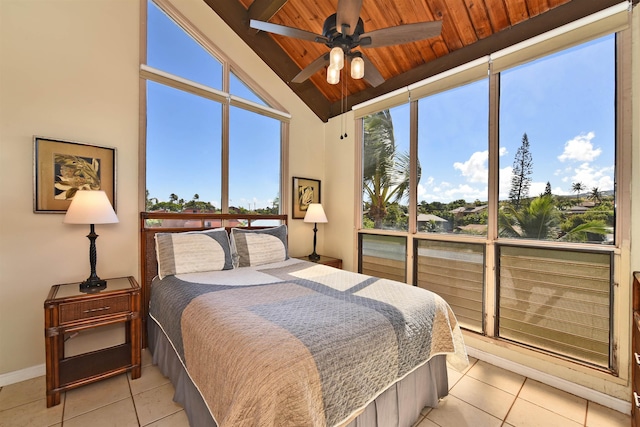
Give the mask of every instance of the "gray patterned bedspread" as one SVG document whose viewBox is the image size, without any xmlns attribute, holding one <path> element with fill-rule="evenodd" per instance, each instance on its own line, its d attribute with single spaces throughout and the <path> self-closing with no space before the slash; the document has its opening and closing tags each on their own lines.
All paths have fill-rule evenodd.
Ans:
<svg viewBox="0 0 640 427">
<path fill-rule="evenodd" d="M 444 300 L 434 293 L 416 287 L 293 259 L 281 263 L 209 273 L 196 273 L 153 280 L 149 314 L 161 327 L 173 345 L 190 376 L 199 389 L 218 426 L 332 426 L 344 424 L 384 390 L 437 354 L 447 354 L 448 361 L 456 367 L 464 367 L 468 363 L 461 332 L 454 315 Z"/>
</svg>

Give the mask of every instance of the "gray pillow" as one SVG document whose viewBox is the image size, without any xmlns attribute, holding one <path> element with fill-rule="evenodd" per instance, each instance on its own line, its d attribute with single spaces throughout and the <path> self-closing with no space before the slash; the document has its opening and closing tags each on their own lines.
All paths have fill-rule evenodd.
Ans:
<svg viewBox="0 0 640 427">
<path fill-rule="evenodd" d="M 233 228 L 231 232 L 231 239 L 234 250 L 234 256 L 237 256 L 237 262 L 234 258 L 234 264 L 239 267 L 254 266 L 283 261 L 289 258 L 288 254 L 287 239 L 287 228 L 285 224 L 275 227 L 262 229 L 250 230 L 239 228 Z"/>
<path fill-rule="evenodd" d="M 158 266 L 158 274 L 161 279 L 169 275 L 197 272 L 227 270 L 233 268 L 230 244 L 228 234 L 224 228 L 220 228 L 199 232 L 169 233 L 156 233 L 155 237 Z"/>
</svg>

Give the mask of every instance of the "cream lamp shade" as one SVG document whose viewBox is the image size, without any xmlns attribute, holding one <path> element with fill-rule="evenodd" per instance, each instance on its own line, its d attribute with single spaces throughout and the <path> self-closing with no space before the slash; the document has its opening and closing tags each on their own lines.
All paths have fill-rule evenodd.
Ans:
<svg viewBox="0 0 640 427">
<path fill-rule="evenodd" d="M 97 224 L 118 223 L 119 221 L 109 199 L 104 191 L 85 191 L 77 191 L 64 218 L 64 223 L 73 224 Z"/>
<path fill-rule="evenodd" d="M 303 221 L 309 223 L 327 223 L 328 221 L 325 213 L 321 204 L 319 203 L 313 203 L 309 204 Z"/>
</svg>

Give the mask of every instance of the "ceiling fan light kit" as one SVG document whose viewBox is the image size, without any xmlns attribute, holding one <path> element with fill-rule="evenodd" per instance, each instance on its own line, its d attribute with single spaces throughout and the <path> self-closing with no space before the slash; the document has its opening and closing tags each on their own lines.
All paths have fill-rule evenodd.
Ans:
<svg viewBox="0 0 640 427">
<path fill-rule="evenodd" d="M 364 76 L 364 62 L 361 56 L 355 56 L 354 57 L 351 61 L 351 77 L 354 79 L 362 79 Z"/>
<path fill-rule="evenodd" d="M 330 66 L 331 66 L 338 69 L 338 70 L 342 70 L 344 66 L 344 53 L 342 48 L 340 47 L 333 47 L 330 52 Z"/>
<path fill-rule="evenodd" d="M 335 66 L 331 65 L 327 68 L 327 82 L 330 84 L 335 84 L 339 83 L 340 71 L 340 69 Z"/>
<path fill-rule="evenodd" d="M 359 17 L 362 5 L 362 0 L 338 0 L 337 12 L 326 18 L 321 35 L 308 31 L 262 21 L 250 20 L 250 27 L 255 29 L 285 36 L 323 44 L 330 48 L 329 54 L 324 54 L 313 61 L 298 73 L 290 82 L 295 83 L 301 83 L 323 68 L 327 66 L 327 82 L 331 84 L 339 83 L 339 75 L 344 66 L 345 56 L 351 59 L 351 77 L 355 79 L 364 78 L 373 88 L 384 82 L 384 78 L 372 62 L 359 51 L 352 50 L 358 47 L 365 48 L 372 48 L 388 46 L 423 40 L 440 35 L 442 21 L 414 23 L 374 30 L 368 33 L 364 31 L 363 20 Z M 366 77 L 364 71 L 365 62 L 367 69 Z"/>
</svg>

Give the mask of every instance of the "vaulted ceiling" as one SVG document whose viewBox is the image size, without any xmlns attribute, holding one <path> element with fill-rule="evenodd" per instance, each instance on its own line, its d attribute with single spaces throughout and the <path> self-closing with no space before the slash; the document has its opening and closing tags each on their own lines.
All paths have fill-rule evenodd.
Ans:
<svg viewBox="0 0 640 427">
<path fill-rule="evenodd" d="M 385 47 L 359 49 L 378 70 L 385 81 L 374 88 L 362 80 L 354 80 L 344 70 L 337 85 L 326 83 L 326 68 L 322 67 L 306 81 L 299 83 L 290 82 L 299 72 L 330 49 L 324 44 L 255 30 L 248 25 L 252 19 L 295 28 L 322 35 L 324 20 L 337 10 L 338 2 L 352 2 L 352 0 L 203 0 L 242 38 L 323 121 L 349 110 L 351 106 L 403 87 L 473 60 L 619 3 L 621 0 L 363 0 L 360 15 L 366 32 L 404 24 L 442 20 L 441 34 L 425 40 Z"/>
</svg>

